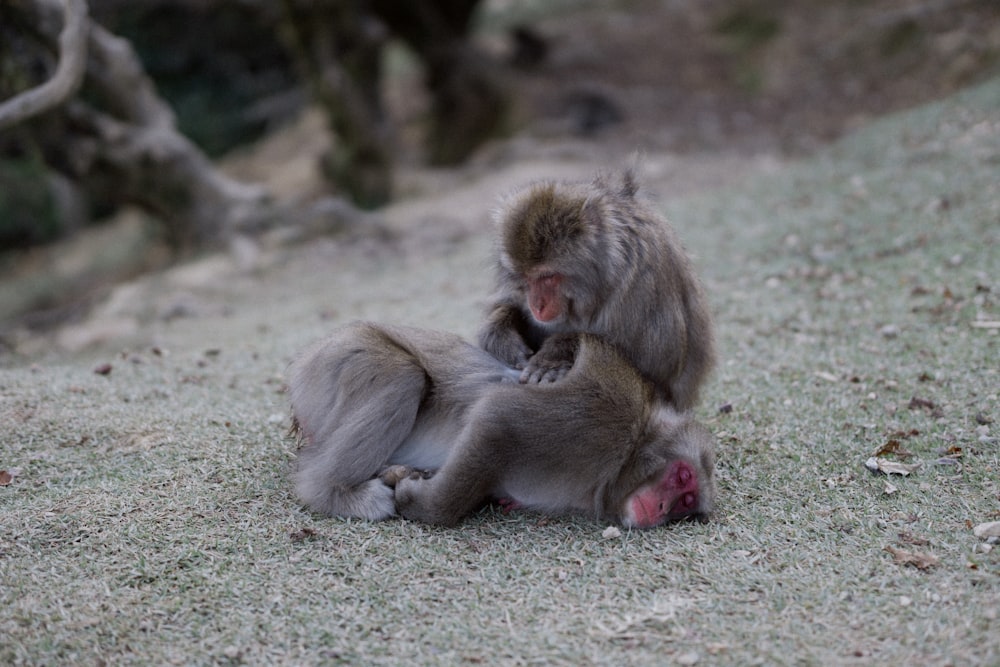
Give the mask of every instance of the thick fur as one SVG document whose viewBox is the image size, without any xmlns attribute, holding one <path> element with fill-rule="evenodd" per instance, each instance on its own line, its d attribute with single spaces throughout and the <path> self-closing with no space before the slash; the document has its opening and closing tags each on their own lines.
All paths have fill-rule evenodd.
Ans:
<svg viewBox="0 0 1000 667">
<path fill-rule="evenodd" d="M 309 507 L 324 514 L 382 520 L 394 515 L 393 490 L 376 477 L 390 465 L 404 465 L 418 469 L 437 469 L 444 463 L 457 435 L 456 428 L 485 386 L 516 381 L 517 374 L 455 335 L 356 322 L 338 330 L 303 353 L 289 368 L 289 391 L 295 427 L 302 441 L 295 478 L 296 495 Z"/>
<path fill-rule="evenodd" d="M 657 474 L 668 461 L 684 458 L 700 473 L 699 513 L 710 512 L 714 497 L 714 444 L 708 432 L 686 415 L 681 415 L 654 395 L 654 391 L 611 346 L 592 336 L 580 336 L 575 363 L 562 382 L 542 385 L 517 385 L 518 373 L 485 352 L 449 334 L 359 322 L 340 330 L 305 353 L 291 368 L 289 383 L 293 413 L 303 439 L 296 476 L 296 492 L 307 506 L 327 514 L 379 519 L 393 515 L 392 490 L 376 476 L 392 465 L 439 470 L 429 480 L 413 474 L 396 482 L 395 509 L 405 517 L 438 524 L 453 525 L 492 496 L 508 498 L 520 506 L 551 512 L 575 511 L 621 521 L 626 497 Z"/>
<path fill-rule="evenodd" d="M 638 187 L 631 171 L 626 171 L 616 184 L 602 177 L 588 184 L 538 183 L 513 196 L 497 214 L 498 234 L 495 295 L 478 338 L 480 346 L 508 364 L 520 368 L 529 367 L 536 352 L 541 373 L 531 369 L 526 376 L 544 376 L 544 365 L 556 365 L 542 345 L 558 345 L 559 335 L 585 332 L 600 335 L 616 346 L 665 397 L 683 412 L 697 403 L 700 388 L 715 363 L 715 343 L 711 316 L 704 291 L 677 235 L 664 219 L 636 198 Z M 566 315 L 560 321 L 544 324 L 535 321 L 526 304 L 526 274 L 541 267 L 565 276 Z"/>
</svg>

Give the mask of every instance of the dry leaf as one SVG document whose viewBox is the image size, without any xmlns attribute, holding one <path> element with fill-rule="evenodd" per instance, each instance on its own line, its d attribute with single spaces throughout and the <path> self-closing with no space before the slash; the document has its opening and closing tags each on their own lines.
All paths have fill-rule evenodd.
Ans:
<svg viewBox="0 0 1000 667">
<path fill-rule="evenodd" d="M 621 533 L 620 529 L 615 526 L 608 526 L 602 533 L 602 538 L 607 539 L 611 539 L 620 537 Z"/>
<path fill-rule="evenodd" d="M 872 456 L 879 457 L 891 454 L 904 458 L 909 458 L 913 456 L 913 454 L 903 448 L 899 440 L 895 439 L 890 439 Z"/>
<path fill-rule="evenodd" d="M 13 480 L 13 476 L 6 470 L 0 470 L 0 486 L 7 486 L 11 484 Z"/>
<path fill-rule="evenodd" d="M 93 373 L 101 375 L 109 375 L 114 367 L 109 363 L 103 363 L 94 368 Z"/>
<path fill-rule="evenodd" d="M 885 550 L 892 554 L 896 563 L 902 565 L 912 565 L 921 570 L 925 570 L 937 564 L 939 560 L 936 556 L 919 552 L 912 552 L 886 545 Z"/>
<path fill-rule="evenodd" d="M 885 474 L 898 474 L 906 477 L 920 467 L 920 463 L 912 464 L 905 464 L 891 461 L 881 458 L 873 456 L 866 460 L 865 465 L 868 469 L 874 472 L 881 472 Z"/>
<path fill-rule="evenodd" d="M 911 399 L 908 405 L 908 409 L 912 410 L 923 409 L 930 411 L 934 410 L 935 406 L 934 402 L 930 400 L 914 396 Z"/>
<path fill-rule="evenodd" d="M 973 530 L 974 535 L 978 538 L 1000 537 L 1000 521 L 990 522 L 982 523 L 974 527 Z"/>
<path fill-rule="evenodd" d="M 293 543 L 297 543 L 313 539 L 317 536 L 317 532 L 313 529 L 309 527 L 305 527 L 291 532 L 289 536 Z"/>
<path fill-rule="evenodd" d="M 930 541 L 926 538 L 920 537 L 904 531 L 897 534 L 900 541 L 915 546 L 926 546 L 930 544 Z"/>
<path fill-rule="evenodd" d="M 888 482 L 887 481 L 884 490 L 885 495 L 891 495 L 897 492 L 898 488 L 894 485 Z"/>
</svg>

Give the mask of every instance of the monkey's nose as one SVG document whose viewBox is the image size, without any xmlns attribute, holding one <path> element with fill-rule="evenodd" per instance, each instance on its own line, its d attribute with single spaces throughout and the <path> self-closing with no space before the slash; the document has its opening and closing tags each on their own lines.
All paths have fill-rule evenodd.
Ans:
<svg viewBox="0 0 1000 667">
<path fill-rule="evenodd" d="M 691 480 L 692 474 L 691 470 L 688 466 L 680 465 L 678 472 L 678 480 L 682 486 L 687 484 Z"/>
<path fill-rule="evenodd" d="M 678 498 L 678 499 L 675 503 L 671 513 L 674 514 L 686 514 L 691 512 L 696 508 L 697 502 L 697 494 L 694 492 L 687 492 Z"/>
</svg>

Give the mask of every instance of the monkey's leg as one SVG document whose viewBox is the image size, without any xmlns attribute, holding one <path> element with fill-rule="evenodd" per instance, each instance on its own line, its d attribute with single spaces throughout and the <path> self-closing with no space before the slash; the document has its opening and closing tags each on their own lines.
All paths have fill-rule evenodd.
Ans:
<svg viewBox="0 0 1000 667">
<path fill-rule="evenodd" d="M 307 442 L 300 452 L 295 484 L 297 496 L 313 510 L 331 515 L 380 520 L 394 515 L 393 490 L 376 476 L 385 468 L 391 457 L 413 430 L 427 382 L 425 372 L 407 352 L 395 346 L 376 350 L 360 347 L 344 350 L 345 346 L 340 343 L 329 348 L 323 348 L 302 366 L 306 369 L 293 377 L 290 387 L 293 411 Z"/>
<path fill-rule="evenodd" d="M 452 526 L 481 506 L 490 496 L 493 489 L 496 471 L 500 463 L 494 455 L 496 451 L 489 439 L 474 436 L 462 436 L 455 449 L 444 466 L 432 477 L 428 479 L 411 476 L 398 480 L 395 490 L 396 510 L 404 518 L 431 524 Z M 476 430 L 466 429 L 467 433 Z"/>
</svg>

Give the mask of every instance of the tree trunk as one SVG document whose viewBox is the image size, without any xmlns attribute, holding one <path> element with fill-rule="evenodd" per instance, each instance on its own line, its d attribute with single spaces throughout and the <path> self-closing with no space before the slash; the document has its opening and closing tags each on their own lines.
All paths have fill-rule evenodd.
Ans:
<svg viewBox="0 0 1000 667">
<path fill-rule="evenodd" d="M 51 81 L 28 91 L 20 91 L 0 106 L 0 126 L 14 126 L 9 145 L 23 152 L 40 152 L 48 165 L 113 203 L 138 205 L 163 221 L 170 241 L 176 248 L 185 249 L 216 245 L 237 233 L 256 233 L 277 224 L 299 220 L 315 227 L 316 217 L 329 214 L 350 215 L 350 207 L 318 205 L 301 212 L 275 203 L 263 188 L 234 181 L 217 170 L 203 152 L 176 129 L 173 112 L 157 93 L 129 42 L 113 35 L 83 15 L 70 11 L 83 0 L 62 0 L 65 22 L 56 17 L 60 8 L 45 0 L 35 0 L 4 9 L 36 32 L 18 36 L 32 41 L 35 53 L 14 52 L 8 56 L 26 72 L 47 63 L 47 52 L 59 52 L 55 78 L 65 71 L 83 70 L 81 95 L 74 95 L 75 86 L 59 84 L 59 95 L 40 95 L 39 91 L 56 89 Z M 79 29 L 82 21 L 85 48 L 66 49 L 67 40 L 55 33 Z M 84 59 L 85 67 L 63 65 L 64 59 Z M 45 104 L 24 103 L 43 96 Z M 55 48 L 58 38 L 64 48 Z"/>
<path fill-rule="evenodd" d="M 285 37 L 316 99 L 325 110 L 335 141 L 321 165 L 328 180 L 345 190 L 354 201 L 364 208 L 375 208 L 388 202 L 392 195 L 392 155 L 389 126 L 383 109 L 380 90 L 381 57 L 385 36 L 381 26 L 364 10 L 363 3 L 339 0 L 304 4 L 296 0 L 285 0 Z"/>
</svg>

